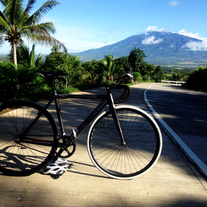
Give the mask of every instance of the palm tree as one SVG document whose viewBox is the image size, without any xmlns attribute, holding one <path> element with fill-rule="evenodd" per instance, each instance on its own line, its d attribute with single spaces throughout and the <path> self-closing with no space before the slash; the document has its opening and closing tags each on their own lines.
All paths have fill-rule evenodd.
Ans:
<svg viewBox="0 0 207 207">
<path fill-rule="evenodd" d="M 104 67 L 105 67 L 107 76 L 106 78 L 111 81 L 113 82 L 115 69 L 115 64 L 113 59 L 113 55 L 109 54 L 110 55 L 105 55 L 102 64 L 103 62 Z"/>
<path fill-rule="evenodd" d="M 42 5 L 38 10 L 31 15 L 29 15 L 36 1 L 37 0 L 29 0 L 25 9 L 23 7 L 23 0 L 0 0 L 0 3 L 3 5 L 4 9 L 3 11 L 0 11 L 0 42 L 1 44 L 4 38 L 5 41 L 9 41 L 13 50 L 13 60 L 15 65 L 17 66 L 17 59 L 16 48 L 19 43 L 24 41 L 21 38 L 25 37 L 36 43 L 44 43 L 52 45 L 56 45 L 59 47 L 63 47 L 64 50 L 67 51 L 65 46 L 60 42 L 56 39 L 51 36 L 50 33 L 54 34 L 55 30 L 53 23 L 51 22 L 40 23 L 41 17 L 54 7 L 59 4 L 59 3 L 54 0 L 49 0 Z"/>
<path fill-rule="evenodd" d="M 23 60 L 26 60 L 29 64 L 29 65 L 33 67 L 38 67 L 36 66 L 40 65 L 41 59 L 42 59 L 42 55 L 40 54 L 39 53 L 37 57 L 35 61 L 35 46 L 33 43 L 32 48 L 31 52 L 29 49 L 30 48 L 25 45 L 21 43 L 17 46 L 17 52 L 16 50 L 18 63 Z M 10 56 L 10 59 L 13 59 L 13 50 L 11 50 L 11 52 L 9 56 Z"/>
<path fill-rule="evenodd" d="M 81 58 L 77 56 L 74 56 L 67 54 L 64 59 L 64 64 L 60 64 L 57 68 L 58 69 L 69 74 L 69 76 L 63 78 L 65 78 L 66 89 L 68 84 L 77 84 L 81 81 L 84 74 L 82 65 L 79 59 Z"/>
</svg>

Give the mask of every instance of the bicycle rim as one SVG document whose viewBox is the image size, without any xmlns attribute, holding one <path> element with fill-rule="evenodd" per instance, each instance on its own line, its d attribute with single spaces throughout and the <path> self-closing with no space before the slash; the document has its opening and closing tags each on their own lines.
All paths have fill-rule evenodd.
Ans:
<svg viewBox="0 0 207 207">
<path fill-rule="evenodd" d="M 90 130 L 88 138 L 88 149 L 89 155 L 93 162 L 98 168 L 100 170 L 111 177 L 121 179 L 130 179 L 138 176 L 144 173 L 150 169 L 157 161 L 160 155 L 162 146 L 162 140 L 160 131 L 155 121 L 146 113 L 140 109 L 133 107 L 117 107 L 117 113 L 123 133 L 127 145 L 123 146 L 117 130 L 110 112 L 104 113 L 97 118 L 94 122 Z"/>
<path fill-rule="evenodd" d="M 27 134 L 21 141 L 17 141 L 16 137 L 20 137 L 23 132 L 37 116 L 39 112 L 44 108 L 34 103 L 26 101 L 16 101 L 5 104 L 0 107 L 0 169 L 3 173 L 11 175 L 22 176 L 29 175 L 39 170 L 47 164 L 52 158 L 55 152 L 56 148 L 55 146 L 56 142 L 57 129 L 53 119 L 49 112 L 45 111 L 35 124 Z"/>
</svg>

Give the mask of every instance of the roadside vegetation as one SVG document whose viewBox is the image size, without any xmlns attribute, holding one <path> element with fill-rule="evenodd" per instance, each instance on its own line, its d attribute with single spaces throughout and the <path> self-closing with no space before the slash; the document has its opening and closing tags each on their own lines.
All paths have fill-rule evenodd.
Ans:
<svg viewBox="0 0 207 207">
<path fill-rule="evenodd" d="M 161 80 L 187 81 L 186 86 L 202 90 L 207 90 L 206 84 L 207 76 L 207 67 L 202 67 L 192 72 L 185 70 L 163 67 L 159 65 L 149 64 L 144 60 L 146 56 L 143 50 L 135 48 L 130 52 L 129 56 L 123 57 L 115 58 L 110 54 L 106 55 L 100 60 L 92 60 L 88 62 L 81 62 L 79 57 L 68 54 L 65 46 L 60 42 L 51 36 L 55 31 L 53 22 L 39 23 L 39 21 L 43 15 L 59 4 L 55 1 L 48 1 L 41 6 L 37 11 L 32 14 L 30 12 L 34 5 L 35 1 L 29 1 L 24 9 L 21 0 L 12 1 L 14 0 L 0 1 L 1 4 L 5 10 L 0 11 L 0 45 L 5 41 L 9 41 L 11 45 L 11 51 L 6 58 L 0 60 L 0 103 L 16 99 L 24 99 L 36 101 L 42 99 L 46 99 L 50 97 L 50 87 L 44 78 L 37 74 L 37 70 L 57 72 L 64 72 L 70 76 L 57 78 L 56 83 L 58 90 L 62 93 L 69 93 L 80 90 L 97 87 L 113 83 L 131 84 L 141 82 L 161 82 Z M 38 43 L 45 43 L 53 46 L 50 53 L 43 60 L 41 54 L 35 55 L 35 44 L 33 44 L 31 49 L 24 44 L 22 37 L 26 37 L 33 42 Z"/>
<path fill-rule="evenodd" d="M 156 81 L 161 81 L 164 77 L 164 73 L 161 66 L 157 66 L 146 63 L 144 60 L 145 55 L 143 51 L 138 48 L 134 48 L 127 57 L 113 58 L 113 55 L 105 55 L 103 59 L 99 60 L 93 60 L 89 62 L 82 63 L 79 58 L 71 55 L 59 50 L 58 46 L 53 47 L 50 54 L 46 56 L 43 61 L 41 54 L 35 55 L 35 45 L 32 46 L 32 50 L 30 52 L 29 48 L 22 44 L 17 47 L 17 66 L 11 62 L 0 62 L 0 95 L 1 103 L 13 99 L 17 99 L 38 100 L 42 98 L 49 98 L 50 94 L 50 87 L 45 79 L 36 73 L 37 70 L 41 70 L 55 72 L 63 72 L 69 74 L 69 76 L 57 78 L 56 83 L 58 90 L 62 93 L 68 93 L 80 90 L 97 87 L 113 83 L 128 83 L 141 82 L 149 79 L 149 76 Z M 9 54 L 10 58 L 13 54 Z M 123 79 L 127 77 L 129 79 Z"/>
<path fill-rule="evenodd" d="M 69 76 L 56 79 L 56 84 L 59 91 L 60 92 L 65 94 L 80 90 L 103 86 L 107 84 L 116 83 L 126 83 L 130 84 L 142 82 L 160 82 L 165 79 L 166 80 L 183 81 L 187 82 L 184 86 L 207 91 L 206 83 L 207 77 L 207 67 L 200 67 L 192 72 L 188 70 L 180 70 L 172 68 L 165 68 L 146 63 L 144 59 L 146 56 L 143 51 L 138 48 L 134 48 L 129 55 L 130 56 L 115 58 L 111 55 L 106 55 L 100 60 L 93 60 L 89 62 L 82 63 L 78 57 L 71 55 L 59 50 L 58 46 L 53 47 L 50 54 L 46 56 L 43 61 L 41 54 L 35 55 L 35 45 L 33 45 L 31 51 L 24 45 L 22 44 L 17 47 L 18 67 L 16 67 L 12 62 L 4 61 L 0 61 L 0 102 L 2 103 L 10 100 L 19 99 L 23 99 L 36 101 L 42 99 L 47 99 L 51 97 L 50 87 L 45 79 L 36 72 L 38 70 L 69 73 Z M 122 77 L 127 74 L 132 74 L 133 78 L 127 80 Z M 12 54 L 8 54 L 9 58 Z"/>
<path fill-rule="evenodd" d="M 207 66 L 200 66 L 200 67 L 192 72 L 189 76 L 185 85 L 183 86 L 198 90 L 201 90 L 207 92 Z"/>
</svg>

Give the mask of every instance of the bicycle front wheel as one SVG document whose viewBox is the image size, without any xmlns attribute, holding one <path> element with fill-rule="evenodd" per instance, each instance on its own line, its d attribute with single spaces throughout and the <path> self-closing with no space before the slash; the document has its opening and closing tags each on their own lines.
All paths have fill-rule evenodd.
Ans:
<svg viewBox="0 0 207 207">
<path fill-rule="evenodd" d="M 24 101 L 15 101 L 13 102 L 7 103 L 0 106 L 0 171 L 6 174 L 16 176 L 26 176 L 38 171 L 46 165 L 52 158 L 56 150 L 56 142 L 57 128 L 53 119 L 49 112 L 45 111 L 42 115 L 34 124 L 27 134 L 24 136 L 22 136 L 23 133 L 34 120 L 43 109 L 42 107 L 32 102 Z"/>
<path fill-rule="evenodd" d="M 116 109 L 118 117 L 122 130 L 126 145 L 127 146 L 123 145 L 117 129 L 114 122 L 111 112 L 104 112 L 96 118 L 91 127 L 89 131 L 87 142 L 87 147 L 90 158 L 97 167 L 100 170 L 107 175 L 114 178 L 123 179 L 131 179 L 140 175 L 144 173 L 150 169 L 157 161 L 160 155 L 162 147 L 162 138 L 161 133 L 158 126 L 152 117 L 142 110 L 138 108 L 130 106 L 117 106 Z"/>
</svg>

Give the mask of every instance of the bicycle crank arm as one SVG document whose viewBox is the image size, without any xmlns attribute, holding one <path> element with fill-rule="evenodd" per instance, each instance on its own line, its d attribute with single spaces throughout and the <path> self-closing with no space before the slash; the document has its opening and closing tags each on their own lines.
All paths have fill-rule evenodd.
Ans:
<svg viewBox="0 0 207 207">
<path fill-rule="evenodd" d="M 59 157 L 63 158 L 67 158 L 73 155 L 76 149 L 76 145 L 74 140 L 72 140 L 67 146 L 64 144 L 59 143 L 58 146 L 59 147 L 61 147 L 55 156 L 55 160 L 56 159 Z"/>
</svg>

